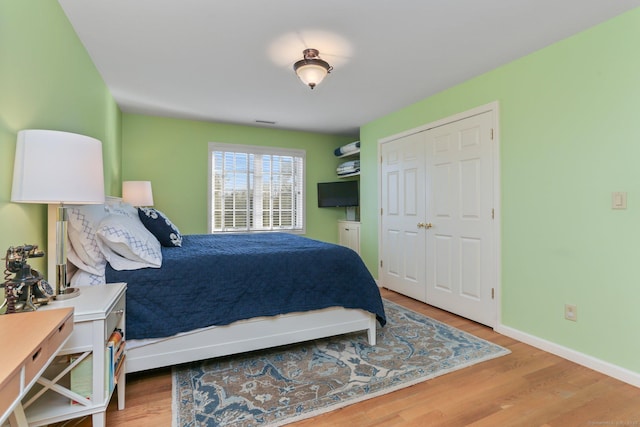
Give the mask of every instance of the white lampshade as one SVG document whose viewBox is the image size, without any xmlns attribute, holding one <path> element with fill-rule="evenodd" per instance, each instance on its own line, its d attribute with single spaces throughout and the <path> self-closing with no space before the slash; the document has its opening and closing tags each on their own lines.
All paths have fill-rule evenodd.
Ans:
<svg viewBox="0 0 640 427">
<path fill-rule="evenodd" d="M 134 206 L 150 206 L 154 205 L 151 183 L 150 181 L 124 181 L 122 185 L 122 197 L 124 201 Z"/>
<path fill-rule="evenodd" d="M 102 145 L 100 141 L 91 137 L 67 132 L 46 130 L 23 130 L 18 132 L 11 197 L 11 202 L 28 203 L 58 204 L 58 220 L 56 224 L 55 258 L 56 262 L 56 298 L 63 299 L 74 297 L 80 292 L 77 288 L 69 288 L 67 278 L 67 215 L 65 204 L 102 204 L 105 200 L 102 152 Z"/>
<path fill-rule="evenodd" d="M 11 197 L 11 202 L 54 204 L 99 204 L 105 202 L 102 153 L 102 145 L 100 141 L 91 137 L 67 132 L 46 130 L 23 130 L 18 132 Z"/>
</svg>

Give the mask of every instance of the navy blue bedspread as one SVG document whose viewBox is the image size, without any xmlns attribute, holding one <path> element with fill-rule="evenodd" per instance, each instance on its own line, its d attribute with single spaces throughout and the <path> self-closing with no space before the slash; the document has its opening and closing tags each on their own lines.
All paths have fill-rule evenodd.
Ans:
<svg viewBox="0 0 640 427">
<path fill-rule="evenodd" d="M 127 339 L 136 339 L 166 337 L 174 334 L 212 325 L 225 325 L 241 319 L 326 308 L 336 306 L 361 309 L 374 313 L 382 326 L 386 323 L 384 309 L 378 288 L 359 256 L 348 248 L 285 233 L 261 233 L 228 235 L 183 235 L 182 247 L 162 247 L 163 263 L 160 269 L 149 268 L 131 271 L 116 271 L 107 265 L 106 278 L 108 283 L 127 282 L 126 305 Z"/>
</svg>

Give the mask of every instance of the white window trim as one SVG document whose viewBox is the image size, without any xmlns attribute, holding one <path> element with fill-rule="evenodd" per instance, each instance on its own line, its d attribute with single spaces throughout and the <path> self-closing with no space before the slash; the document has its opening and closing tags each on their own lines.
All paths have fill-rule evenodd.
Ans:
<svg viewBox="0 0 640 427">
<path fill-rule="evenodd" d="M 262 154 L 301 157 L 303 160 L 303 169 L 302 180 L 303 198 L 301 206 L 302 212 L 302 229 L 291 229 L 267 231 L 244 231 L 241 233 L 268 232 L 282 232 L 296 234 L 306 234 L 306 203 L 307 199 L 306 176 L 307 167 L 306 162 L 306 151 L 299 149 L 285 148 L 265 146 L 257 146 L 241 144 L 235 144 L 212 142 L 208 142 L 208 183 L 207 210 L 208 234 L 214 234 L 212 216 L 213 171 L 212 156 L 214 151 L 231 151 L 239 153 Z M 229 234 L 234 232 L 223 232 Z"/>
</svg>

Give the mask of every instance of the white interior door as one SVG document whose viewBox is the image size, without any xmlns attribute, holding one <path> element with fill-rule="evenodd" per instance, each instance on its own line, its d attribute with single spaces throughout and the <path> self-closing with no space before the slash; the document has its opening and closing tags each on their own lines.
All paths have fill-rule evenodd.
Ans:
<svg viewBox="0 0 640 427">
<path fill-rule="evenodd" d="M 424 302 L 426 301 L 425 275 L 424 263 L 425 255 L 425 234 L 422 228 L 418 228 L 417 224 L 423 221 L 425 214 L 425 198 L 423 193 L 425 178 L 424 172 L 425 138 L 424 133 L 418 133 L 383 144 L 381 148 L 382 161 L 381 170 L 381 232 L 380 236 L 381 260 L 380 275 L 385 287 Z"/>
<path fill-rule="evenodd" d="M 426 142 L 426 193 L 427 197 L 426 220 L 434 226 L 426 230 L 426 290 L 428 303 L 487 325 L 494 326 L 496 318 L 496 306 L 493 296 L 494 279 L 493 216 L 493 196 L 492 111 L 444 125 L 425 132 Z"/>
</svg>

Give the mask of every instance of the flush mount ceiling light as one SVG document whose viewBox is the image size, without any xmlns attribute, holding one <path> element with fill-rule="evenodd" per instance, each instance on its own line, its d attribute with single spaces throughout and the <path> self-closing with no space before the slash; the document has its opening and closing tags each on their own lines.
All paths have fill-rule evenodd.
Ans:
<svg viewBox="0 0 640 427">
<path fill-rule="evenodd" d="M 318 57 L 319 53 L 318 49 L 305 49 L 303 52 L 303 59 L 296 62 L 293 67 L 296 73 L 303 83 L 307 84 L 312 90 L 317 85 L 321 83 L 328 73 L 332 71 L 333 67 L 323 60 Z"/>
</svg>

